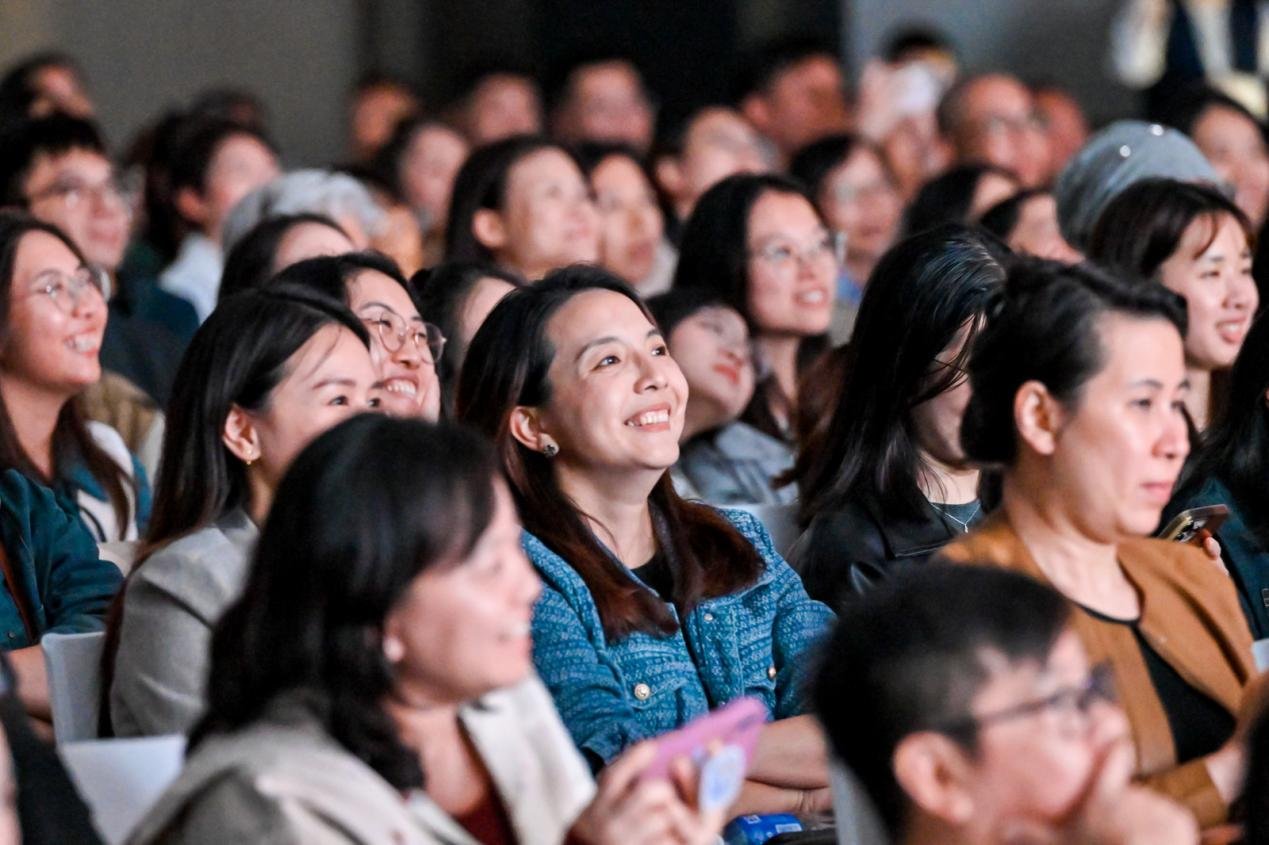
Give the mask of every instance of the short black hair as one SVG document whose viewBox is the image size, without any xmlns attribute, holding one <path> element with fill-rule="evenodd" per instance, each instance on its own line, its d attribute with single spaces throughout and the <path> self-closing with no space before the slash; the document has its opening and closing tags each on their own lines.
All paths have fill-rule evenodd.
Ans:
<svg viewBox="0 0 1269 845">
<path fill-rule="evenodd" d="M 956 54 L 951 42 L 944 33 L 929 25 L 915 24 L 898 29 L 889 36 L 882 51 L 882 56 L 887 62 L 894 63 L 906 59 L 911 52 L 930 50 L 941 50 Z"/>
<path fill-rule="evenodd" d="M 1004 284 L 992 293 L 986 308 L 986 319 L 973 344 L 968 368 L 972 394 L 961 422 L 961 442 L 968 458 L 982 465 L 1008 466 L 1015 460 L 1018 442 L 1013 413 L 1014 398 L 1023 384 L 1033 380 L 1043 383 L 1053 397 L 1068 407 L 1077 407 L 1086 383 L 1105 367 L 1105 351 L 1098 327 L 1104 314 L 1119 314 L 1140 319 L 1160 319 L 1173 324 L 1183 338 L 1186 330 L 1185 300 L 1161 285 L 1134 283 L 1090 264 L 1070 266 L 1054 261 L 1019 256 L 1008 268 Z"/>
<path fill-rule="evenodd" d="M 789 36 L 768 42 L 751 52 L 737 78 L 734 90 L 734 100 L 739 103 L 749 96 L 767 89 L 787 70 L 809 59 L 823 57 L 829 58 L 836 63 L 840 62 L 838 51 L 827 41 L 811 36 Z"/>
<path fill-rule="evenodd" d="M 988 174 L 995 174 L 1011 180 L 1017 180 L 1012 173 L 994 165 L 983 163 L 970 163 L 954 167 L 929 180 L 922 185 L 904 213 L 902 231 L 905 236 L 913 235 L 944 223 L 970 223 L 969 214 L 974 195 L 981 179 Z"/>
<path fill-rule="evenodd" d="M 1003 241 L 1007 241 L 1019 222 L 1024 204 L 1035 198 L 1051 194 L 1050 190 L 1039 188 L 1022 190 L 990 207 L 979 219 L 978 225 Z"/>
<path fill-rule="evenodd" d="M 36 74 L 48 68 L 68 68 L 78 76 L 82 76 L 79 64 L 71 55 L 60 51 L 48 50 L 29 55 L 10 66 L 0 79 L 0 126 L 10 121 L 30 117 L 31 108 L 40 95 L 35 86 Z"/>
<path fill-rule="evenodd" d="M 897 574 L 873 590 L 853 598 L 842 607 L 834 633 L 821 654 L 821 663 L 813 691 L 816 712 L 828 735 L 832 751 L 859 779 L 896 843 L 905 831 L 908 802 L 892 771 L 893 753 L 905 736 L 924 731 L 946 732 L 972 752 L 976 747 L 973 733 L 944 728 L 970 714 L 970 704 L 992 674 L 984 662 L 985 654 L 1000 653 L 1012 664 L 1045 663 L 1070 619 L 1070 604 L 1053 589 L 1027 576 L 990 566 L 934 564 Z"/>
<path fill-rule="evenodd" d="M 600 65 L 618 63 L 627 65 L 633 69 L 639 80 L 645 96 L 651 96 L 644 73 L 639 63 L 630 51 L 607 45 L 577 51 L 556 67 L 548 80 L 547 91 L 547 108 L 553 110 L 564 104 L 571 95 L 580 71 Z"/>
<path fill-rule="evenodd" d="M 0 204 L 25 206 L 26 200 L 22 186 L 39 156 L 58 156 L 73 150 L 81 149 L 108 156 L 106 143 L 99 129 L 93 122 L 60 113 L 55 113 L 46 117 L 24 120 L 4 129 L 0 136 Z"/>
<path fill-rule="evenodd" d="M 224 142 L 235 136 L 245 136 L 255 139 L 277 155 L 277 148 L 267 136 L 258 129 L 228 118 L 205 116 L 193 116 L 178 129 L 171 155 L 169 170 L 171 187 L 174 192 L 184 188 L 192 188 L 201 194 L 205 191 L 208 171 L 215 156 Z"/>
<path fill-rule="evenodd" d="M 1204 83 L 1194 83 L 1168 95 L 1167 109 L 1161 114 L 1161 121 L 1192 137 L 1195 126 L 1201 116 L 1211 107 L 1218 107 L 1230 110 L 1244 117 L 1254 124 L 1263 137 L 1265 132 L 1264 124 L 1259 120 L 1240 102 Z"/>
<path fill-rule="evenodd" d="M 220 285 L 218 289 L 218 303 L 243 290 L 259 287 L 274 273 L 274 261 L 282 241 L 290 230 L 298 225 L 309 224 L 325 226 L 347 237 L 347 233 L 333 219 L 321 214 L 305 212 L 264 218 L 239 239 L 226 256 Z"/>
<path fill-rule="evenodd" d="M 646 302 L 648 308 L 667 341 L 678 324 L 702 310 L 713 307 L 732 308 L 722 297 L 719 292 L 706 288 L 678 287 L 649 298 Z"/>
</svg>

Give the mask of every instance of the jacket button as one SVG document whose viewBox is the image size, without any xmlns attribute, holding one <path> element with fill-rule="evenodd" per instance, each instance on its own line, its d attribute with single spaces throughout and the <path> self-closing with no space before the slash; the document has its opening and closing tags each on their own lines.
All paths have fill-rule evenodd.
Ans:
<svg viewBox="0 0 1269 845">
<path fill-rule="evenodd" d="M 639 683 L 634 686 L 633 693 L 636 699 L 640 701 L 645 701 L 651 696 L 651 688 L 645 683 Z"/>
<path fill-rule="evenodd" d="M 703 614 L 703 620 L 706 622 L 710 622 L 714 621 L 714 616 L 711 612 L 707 612 Z"/>
<path fill-rule="evenodd" d="M 767 677 L 772 680 L 776 679 L 778 673 L 776 667 L 774 665 L 767 667 Z"/>
</svg>

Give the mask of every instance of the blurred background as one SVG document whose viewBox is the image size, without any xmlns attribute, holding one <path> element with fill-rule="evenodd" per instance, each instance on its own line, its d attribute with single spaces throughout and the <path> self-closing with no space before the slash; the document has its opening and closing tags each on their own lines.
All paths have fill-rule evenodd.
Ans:
<svg viewBox="0 0 1269 845">
<path fill-rule="evenodd" d="M 1114 0 L 607 0 L 274 0 L 248 3 L 213 0 L 5 0 L 0 5 L 0 66 L 43 47 L 64 50 L 79 58 L 113 146 L 122 144 L 164 107 L 185 105 L 196 92 L 215 86 L 242 86 L 256 91 L 270 111 L 270 123 L 289 164 L 317 164 L 338 160 L 347 153 L 345 110 L 354 82 L 369 71 L 391 72 L 417 84 L 429 110 L 445 105 L 473 65 L 495 61 L 523 66 L 549 85 L 560 67 L 580 51 L 601 47 L 627 53 L 639 63 L 666 119 L 674 120 L 701 104 L 730 99 L 735 71 L 747 49 L 782 36 L 811 36 L 838 44 L 851 81 L 899 28 L 924 23 L 949 37 L 965 70 L 1003 69 L 1030 81 L 1060 80 L 1077 96 L 1094 124 L 1137 111 L 1136 95 L 1112 80 L 1107 63 L 1109 22 L 1120 4 Z"/>
</svg>

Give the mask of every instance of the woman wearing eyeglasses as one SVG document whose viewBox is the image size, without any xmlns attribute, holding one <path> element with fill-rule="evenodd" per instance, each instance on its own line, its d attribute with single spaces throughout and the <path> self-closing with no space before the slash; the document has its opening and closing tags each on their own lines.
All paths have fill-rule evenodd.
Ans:
<svg viewBox="0 0 1269 845">
<path fill-rule="evenodd" d="M 286 268 L 265 284 L 298 284 L 319 290 L 326 295 L 342 299 L 367 328 L 371 338 L 371 354 L 380 376 L 383 410 L 393 416 L 416 417 L 435 422 L 440 415 L 441 393 L 436 364 L 443 352 L 446 340 L 438 328 L 423 321 L 404 276 L 392 260 L 375 252 L 359 252 L 305 260 Z"/>
<path fill-rule="evenodd" d="M 1255 710 L 1243 701 L 1253 675 L 1250 634 L 1230 579 L 1201 551 L 1191 545 L 1144 538 L 1155 529 L 1189 449 L 1184 405 L 1189 391 L 1183 347 L 1185 308 L 1179 297 L 1158 285 L 1132 285 L 1087 265 L 1076 268 L 1029 258 L 1010 268 L 1001 290 L 987 303 L 985 322 L 974 343 L 968 369 L 972 392 L 961 428 L 961 443 L 971 462 L 999 468 L 1002 479 L 1001 507 L 974 531 L 946 546 L 944 555 L 955 562 L 1002 566 L 1035 577 L 1055 587 L 1077 606 L 1073 624 L 1092 660 L 1110 662 L 1136 747 L 1137 777 L 1187 806 L 1204 827 L 1221 823 L 1242 790 L 1243 754 L 1237 715 Z"/>
<path fill-rule="evenodd" d="M 87 421 L 76 398 L 102 377 L 99 355 L 107 317 L 103 273 L 87 263 L 81 251 L 57 228 L 25 215 L 0 214 L 0 389 L 0 470 L 16 469 L 32 481 L 51 488 L 61 508 L 78 517 L 97 542 L 137 539 L 149 513 L 149 489 L 143 470 L 115 430 L 101 423 Z"/>
<path fill-rule="evenodd" d="M 702 196 L 685 226 L 673 288 L 704 288 L 743 316 L 756 347 L 759 369 L 764 372 L 741 419 L 771 437 L 790 442 L 798 404 L 798 384 L 801 367 L 825 346 L 824 336 L 832 317 L 839 260 L 838 244 L 804 190 L 797 183 L 780 176 L 740 174 L 721 181 Z"/>
</svg>

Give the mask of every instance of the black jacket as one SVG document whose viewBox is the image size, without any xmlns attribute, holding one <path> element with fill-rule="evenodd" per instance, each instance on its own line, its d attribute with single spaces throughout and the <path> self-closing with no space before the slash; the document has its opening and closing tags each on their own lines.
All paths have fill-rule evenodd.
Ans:
<svg viewBox="0 0 1269 845">
<path fill-rule="evenodd" d="M 801 575 L 808 594 L 836 610 L 846 595 L 863 592 L 901 567 L 924 564 L 949 541 L 962 531 L 931 507 L 926 518 L 885 518 L 873 503 L 856 500 L 849 503 L 842 509 L 817 514 L 790 551 L 789 562 Z"/>
</svg>

